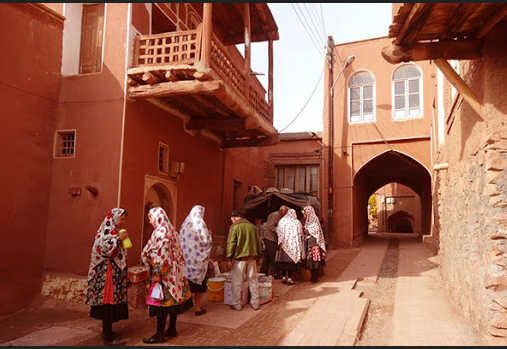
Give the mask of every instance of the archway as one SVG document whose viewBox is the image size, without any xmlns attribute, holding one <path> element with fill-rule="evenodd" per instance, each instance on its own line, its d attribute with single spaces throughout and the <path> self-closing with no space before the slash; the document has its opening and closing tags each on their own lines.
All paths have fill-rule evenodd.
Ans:
<svg viewBox="0 0 507 349">
<path fill-rule="evenodd" d="M 391 183 L 399 183 L 411 189 L 419 196 L 421 204 L 421 234 L 429 234 L 431 225 L 431 179 L 429 171 L 422 164 L 411 157 L 402 153 L 392 150 L 383 153 L 372 159 L 359 169 L 354 178 L 354 185 L 353 192 L 354 194 L 353 241 L 361 241 L 368 235 L 368 200 L 372 194 L 385 185 Z M 412 230 L 414 230 L 413 222 L 411 223 Z M 405 215 L 404 219 L 406 222 L 407 218 Z"/>
<path fill-rule="evenodd" d="M 415 229 L 414 228 L 414 219 L 413 215 L 409 214 L 408 212 L 402 211 L 398 211 L 388 217 L 388 231 L 394 233 L 413 233 Z"/>
<path fill-rule="evenodd" d="M 151 208 L 159 206 L 162 207 L 170 218 L 173 217 L 175 208 L 171 198 L 171 194 L 168 189 L 164 184 L 160 183 L 156 183 L 149 188 L 147 192 L 145 197 L 144 208 L 144 219 L 142 239 L 142 247 L 144 248 L 150 237 L 153 230 L 153 228 L 149 222 L 148 217 L 148 213 Z"/>
</svg>

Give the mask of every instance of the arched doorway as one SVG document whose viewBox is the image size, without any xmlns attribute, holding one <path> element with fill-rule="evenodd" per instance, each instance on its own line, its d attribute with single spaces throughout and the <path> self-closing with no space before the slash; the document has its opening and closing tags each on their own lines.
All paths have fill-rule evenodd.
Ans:
<svg viewBox="0 0 507 349">
<path fill-rule="evenodd" d="M 398 211 L 388 217 L 388 231 L 394 233 L 414 233 L 414 217 L 407 212 L 403 211 Z"/>
<path fill-rule="evenodd" d="M 151 208 L 159 206 L 165 210 L 169 218 L 173 224 L 176 224 L 175 220 L 176 216 L 176 185 L 168 180 L 152 176 L 146 176 L 145 181 L 145 189 L 143 211 L 142 243 L 142 249 L 149 239 L 153 230 L 153 228 L 149 222 L 148 217 L 148 213 Z"/>
<path fill-rule="evenodd" d="M 409 156 L 394 150 L 390 150 L 379 155 L 369 161 L 359 169 L 354 178 L 353 199 L 354 210 L 353 225 L 353 240 L 360 241 L 367 237 L 368 233 L 368 200 L 377 190 L 390 183 L 399 183 L 409 188 L 415 192 L 420 199 L 421 205 L 421 225 L 420 230 L 421 234 L 429 234 L 431 225 L 431 179 L 429 171 L 419 162 Z M 413 232 L 415 230 L 413 224 L 408 217 L 399 215 L 397 223 L 402 224 L 398 228 L 409 230 L 409 224 Z"/>
</svg>

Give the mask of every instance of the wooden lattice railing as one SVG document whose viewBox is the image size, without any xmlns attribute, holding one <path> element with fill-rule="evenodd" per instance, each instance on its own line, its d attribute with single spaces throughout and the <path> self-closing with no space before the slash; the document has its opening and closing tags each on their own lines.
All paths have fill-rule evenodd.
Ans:
<svg viewBox="0 0 507 349">
<path fill-rule="evenodd" d="M 241 68 L 238 58 L 228 54 L 228 49 L 214 36 L 211 46 L 211 67 L 220 77 L 224 82 L 233 88 L 234 92 L 241 96 L 246 97 L 246 80 Z"/>
<path fill-rule="evenodd" d="M 140 36 L 136 36 L 134 55 L 134 66 L 173 64 L 187 64 L 192 65 L 200 61 L 201 37 L 201 27 L 199 26 L 196 30 L 182 31 Z M 232 88 L 233 92 L 247 100 L 251 108 L 268 120 L 272 121 L 271 109 L 265 99 L 266 92 L 255 76 L 245 73 L 244 66 L 244 59 L 235 46 L 225 46 L 214 34 L 211 44 L 211 58 L 210 63 L 211 67 L 225 83 Z"/>
<path fill-rule="evenodd" d="M 182 31 L 140 36 L 136 37 L 134 63 L 135 66 L 144 65 L 171 64 L 193 64 L 199 60 L 201 30 L 191 30 L 187 31 Z"/>
</svg>

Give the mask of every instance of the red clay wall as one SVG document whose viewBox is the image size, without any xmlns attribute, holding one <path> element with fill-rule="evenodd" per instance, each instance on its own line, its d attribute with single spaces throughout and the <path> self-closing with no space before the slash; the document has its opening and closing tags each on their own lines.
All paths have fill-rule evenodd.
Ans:
<svg viewBox="0 0 507 349">
<path fill-rule="evenodd" d="M 0 252 L 1 257 L 0 278 L 2 285 L 0 289 L 0 315 L 11 312 L 27 304 L 40 289 L 46 238 L 47 210 L 51 172 L 51 154 L 55 116 L 60 83 L 60 61 L 62 45 L 62 22 L 38 8 L 27 4 L 5 4 L 0 5 L 0 29 L 3 35 L 0 45 L 0 90 L 3 120 L 0 130 L 0 138 L 4 140 L 2 153 L 4 165 L 0 173 L 3 189 L 0 198 L 0 222 L 4 232 Z"/>
<path fill-rule="evenodd" d="M 76 156 L 72 159 L 55 159 L 53 163 L 46 256 L 46 267 L 48 271 L 69 272 L 83 275 L 87 273 L 93 236 L 107 211 L 117 205 L 123 107 L 124 101 L 125 43 L 128 4 L 106 4 L 105 36 L 103 70 L 99 73 L 63 77 L 56 129 L 76 129 Z M 94 186 L 100 191 L 96 198 L 85 188 L 88 184 Z M 81 188 L 81 195 L 73 198 L 69 193 L 69 188 Z"/>
<path fill-rule="evenodd" d="M 332 245 L 351 245 L 353 208 L 353 195 L 352 186 L 354 175 L 360 167 L 383 152 L 393 149 L 412 157 L 430 170 L 430 128 L 432 117 L 432 104 L 436 91 L 435 87 L 436 79 L 434 66 L 427 62 L 417 62 L 417 66 L 422 69 L 423 79 L 423 118 L 406 121 L 392 121 L 392 73 L 398 66 L 386 62 L 380 55 L 381 49 L 392 40 L 385 37 L 337 45 L 335 49 L 336 61 L 334 65 L 334 80 L 342 69 L 345 58 L 354 54 L 355 59 L 338 79 L 334 88 L 334 184 L 334 193 L 333 232 Z M 349 124 L 347 113 L 347 84 L 350 77 L 358 70 L 367 70 L 375 76 L 376 110 L 376 119 L 375 123 Z M 329 110 L 325 103 L 323 127 L 328 128 L 329 118 Z M 324 145 L 329 145 L 329 131 L 323 130 L 323 141 Z M 329 90 L 325 89 L 324 103 L 329 99 Z M 395 141 L 389 148 L 383 141 Z M 324 165 L 327 171 L 327 152 L 326 152 Z M 365 141 L 376 141 L 366 145 Z M 403 137 L 411 140 L 402 141 Z M 328 190 L 326 182 L 324 190 Z M 325 81 L 329 81 L 327 75 Z"/>
<path fill-rule="evenodd" d="M 156 176 L 177 183 L 176 221 L 172 223 L 179 229 L 181 224 L 193 206 L 199 204 L 206 208 L 205 219 L 208 226 L 216 234 L 223 232 L 221 207 L 223 158 L 223 154 L 217 143 L 202 136 L 192 136 L 183 131 L 183 122 L 147 102 L 141 101 L 131 103 L 127 103 L 122 179 L 121 206 L 128 210 L 127 226 L 134 246 L 129 252 L 128 265 L 138 264 L 141 251 L 142 237 L 142 226 L 144 218 L 144 191 L 145 175 Z M 158 167 L 158 153 L 159 141 L 169 145 L 169 161 L 177 161 L 184 162 L 184 171 L 176 180 L 159 172 Z"/>
</svg>

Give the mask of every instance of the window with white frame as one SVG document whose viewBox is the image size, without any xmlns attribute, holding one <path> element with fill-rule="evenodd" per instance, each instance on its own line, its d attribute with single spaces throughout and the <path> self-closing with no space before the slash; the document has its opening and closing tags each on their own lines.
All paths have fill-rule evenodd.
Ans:
<svg viewBox="0 0 507 349">
<path fill-rule="evenodd" d="M 375 79 L 373 75 L 366 71 L 361 71 L 356 73 L 349 79 L 348 88 L 348 118 L 350 123 L 372 122 L 375 121 Z"/>
<path fill-rule="evenodd" d="M 396 69 L 393 74 L 393 120 L 404 120 L 422 117 L 422 76 L 421 72 L 417 66 L 413 64 L 406 64 L 408 65 L 403 65 Z"/>
</svg>

